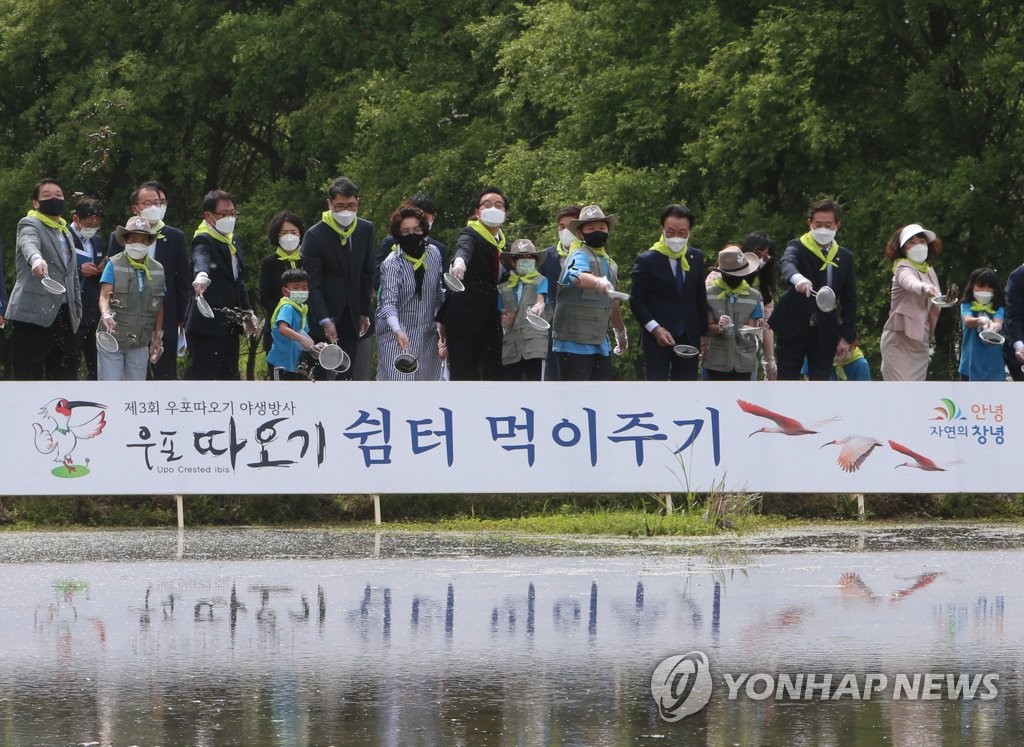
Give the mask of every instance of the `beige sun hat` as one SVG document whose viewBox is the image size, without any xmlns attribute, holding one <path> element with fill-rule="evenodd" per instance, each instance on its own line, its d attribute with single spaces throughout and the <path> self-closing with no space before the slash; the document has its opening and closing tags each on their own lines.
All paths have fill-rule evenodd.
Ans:
<svg viewBox="0 0 1024 747">
<path fill-rule="evenodd" d="M 596 205 L 589 205 L 582 208 L 579 218 L 572 220 L 569 224 L 569 230 L 578 237 L 582 238 L 581 228 L 584 224 L 599 221 L 604 221 L 608 224 L 609 233 L 616 223 L 617 217 L 615 214 L 606 215 L 600 206 Z"/>
<path fill-rule="evenodd" d="M 754 252 L 744 252 L 738 247 L 731 246 L 721 250 L 718 255 L 718 267 L 721 273 L 736 277 L 744 277 L 758 271 L 760 267 L 760 259 Z"/>
<path fill-rule="evenodd" d="M 157 236 L 159 232 L 151 227 L 148 220 L 139 216 L 132 216 L 126 222 L 124 226 L 118 226 L 115 230 L 116 241 L 123 247 L 125 243 L 125 235 L 133 233 L 140 233 L 153 237 Z"/>
</svg>

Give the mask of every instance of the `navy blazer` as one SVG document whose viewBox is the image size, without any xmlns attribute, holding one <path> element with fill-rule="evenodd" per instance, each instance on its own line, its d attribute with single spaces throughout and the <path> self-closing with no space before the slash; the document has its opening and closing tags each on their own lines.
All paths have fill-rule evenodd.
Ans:
<svg viewBox="0 0 1024 747">
<path fill-rule="evenodd" d="M 552 310 L 556 302 L 562 270 L 561 262 L 556 245 L 545 248 L 541 254 L 540 253 L 537 269 L 548 281 L 548 290 L 547 303 Z"/>
<path fill-rule="evenodd" d="M 359 332 L 361 316 L 369 318 L 374 269 L 374 224 L 364 219 L 357 218 L 358 225 L 346 244 L 342 246 L 340 234 L 322 220 L 311 227 L 303 237 L 302 246 L 303 267 L 309 275 L 309 293 L 310 325 L 316 336 L 322 319 L 330 318 L 339 324 L 344 314 L 349 314 L 354 331 Z"/>
<path fill-rule="evenodd" d="M 8 296 L 6 287 L 5 276 L 2 259 L 3 254 L 2 247 L 2 241 L 0 241 L 0 317 L 5 316 L 7 305 Z"/>
<path fill-rule="evenodd" d="M 676 342 L 698 346 L 702 337 L 706 337 L 708 328 L 708 307 L 705 283 L 705 256 L 699 249 L 690 247 L 685 254 L 690 268 L 685 274 L 683 290 L 680 294 L 669 259 L 666 255 L 650 250 L 643 252 L 636 258 L 631 274 L 632 283 L 630 299 L 630 307 L 641 328 L 641 343 L 644 349 L 662 349 L 646 326 L 651 320 L 655 320 L 672 334 Z"/>
<path fill-rule="evenodd" d="M 86 247 L 76 230 L 72 228 L 71 233 L 76 253 L 76 262 L 79 269 L 83 314 L 81 324 L 90 327 L 95 326 L 99 321 L 100 275 L 88 278 L 81 274 L 81 266 L 91 261 L 100 267 L 105 259 L 103 243 L 97 234 L 88 240 L 93 255 L 91 259 L 86 253 Z"/>
<path fill-rule="evenodd" d="M 1004 324 L 1006 332 L 1006 341 L 1012 353 L 1012 344 L 1019 341 L 1024 342 L 1024 264 L 1011 271 L 1005 289 L 1005 319 Z"/>
<path fill-rule="evenodd" d="M 239 270 L 238 279 L 234 278 L 231 255 L 228 245 L 207 234 L 198 234 L 192 240 L 192 266 L 194 274 L 206 272 L 211 281 L 204 293 L 205 299 L 214 310 L 214 318 L 207 318 L 198 311 L 194 302 L 190 302 L 186 314 L 185 328 L 187 333 L 196 333 L 218 337 L 225 337 L 240 330 L 237 326 L 233 326 L 217 308 L 229 308 L 252 309 L 245 286 L 245 273 L 242 249 L 236 239 L 235 244 Z"/>
<path fill-rule="evenodd" d="M 827 282 L 827 270 L 821 268 L 822 262 L 796 239 L 792 239 L 787 246 L 780 265 L 783 278 L 788 287 L 776 304 L 768 323 L 781 340 L 792 339 L 803 333 L 814 314 L 820 337 L 833 346 L 840 337 L 850 343 L 856 341 L 856 322 L 857 308 L 856 285 L 853 254 L 847 249 L 841 246 L 835 259 L 839 267 L 833 267 L 831 283 Z M 815 299 L 796 292 L 789 280 L 794 273 L 799 273 L 811 281 L 816 290 L 828 284 L 834 290 L 837 298 L 836 310 L 826 313 L 817 309 Z"/>
<path fill-rule="evenodd" d="M 184 325 L 189 304 L 193 294 L 190 260 L 183 232 L 177 228 L 165 225 L 160 230 L 161 238 L 157 240 L 157 245 L 154 251 L 154 259 L 162 265 L 165 274 L 164 321 L 164 336 L 165 346 L 170 351 L 169 341 L 176 341 L 178 325 Z M 123 247 L 116 241 L 116 235 L 112 233 L 109 239 L 107 256 L 111 257 L 123 251 Z"/>
</svg>

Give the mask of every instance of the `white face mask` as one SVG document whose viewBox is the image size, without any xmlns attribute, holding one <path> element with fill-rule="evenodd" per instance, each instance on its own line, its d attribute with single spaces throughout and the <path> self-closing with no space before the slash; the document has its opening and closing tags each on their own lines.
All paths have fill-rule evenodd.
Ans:
<svg viewBox="0 0 1024 747">
<path fill-rule="evenodd" d="M 485 225 L 492 228 L 500 226 L 505 221 L 506 215 L 505 211 L 496 207 L 482 208 L 479 213 L 481 222 Z"/>
<path fill-rule="evenodd" d="M 536 261 L 531 259 L 516 260 L 516 273 L 521 276 L 522 276 L 534 271 L 536 267 Z"/>
<path fill-rule="evenodd" d="M 292 234 L 284 234 L 279 237 L 279 245 L 285 252 L 292 253 L 298 248 L 301 240 L 299 236 Z"/>
<path fill-rule="evenodd" d="M 566 227 L 558 232 L 559 241 L 563 247 L 568 248 L 573 242 L 577 240 L 576 236 Z"/>
<path fill-rule="evenodd" d="M 125 250 L 129 257 L 136 260 L 140 260 L 148 255 L 149 245 L 141 243 L 127 243 L 125 246 Z"/>
<path fill-rule="evenodd" d="M 338 224 L 346 228 L 351 225 L 356 218 L 357 214 L 357 211 L 343 210 L 345 211 L 332 212 L 332 215 Z"/>
<path fill-rule="evenodd" d="M 144 208 L 139 212 L 140 217 L 150 221 L 162 221 L 166 212 L 166 206 L 153 205 Z"/>
<path fill-rule="evenodd" d="M 814 240 L 821 246 L 830 246 L 835 238 L 836 232 L 835 230 L 823 228 L 812 229 L 811 233 Z"/>
<path fill-rule="evenodd" d="M 917 244 L 906 250 L 906 257 L 914 262 L 921 263 L 926 261 L 928 257 L 928 248 L 927 244 Z"/>
<path fill-rule="evenodd" d="M 289 297 L 292 301 L 300 305 L 305 304 L 308 299 L 309 293 L 310 292 L 306 291 L 295 290 L 290 292 Z"/>
<path fill-rule="evenodd" d="M 236 222 L 236 218 L 233 216 L 219 218 L 214 225 L 217 231 L 224 235 L 231 234 L 234 230 Z"/>
<path fill-rule="evenodd" d="M 672 252 L 678 253 L 686 249 L 688 242 L 688 238 L 676 237 L 671 238 L 665 238 L 665 242 Z"/>
<path fill-rule="evenodd" d="M 96 235 L 98 228 L 85 228 L 84 227 L 77 229 L 80 236 L 84 241 L 88 241 Z"/>
<path fill-rule="evenodd" d="M 988 305 L 992 300 L 995 292 L 989 291 L 977 291 L 973 294 L 975 300 L 979 303 L 984 305 Z"/>
</svg>

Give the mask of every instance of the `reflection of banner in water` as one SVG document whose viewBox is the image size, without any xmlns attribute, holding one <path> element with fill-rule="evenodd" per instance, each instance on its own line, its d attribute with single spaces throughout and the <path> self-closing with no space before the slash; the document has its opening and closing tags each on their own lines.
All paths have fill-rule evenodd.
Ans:
<svg viewBox="0 0 1024 747">
<path fill-rule="evenodd" d="M 203 494 L 386 493 L 708 492 L 715 489 L 781 492 L 1014 492 L 1019 487 L 1003 453 L 1015 445 L 1011 426 L 1021 389 L 992 384 L 816 382 L 756 384 L 720 383 L 520 383 L 495 398 L 492 385 L 468 383 L 246 382 L 21 382 L 8 399 L 6 445 L 0 458 L 8 492 L 28 495 L 66 492 L 65 482 L 52 476 L 74 477 L 78 494 Z"/>
</svg>

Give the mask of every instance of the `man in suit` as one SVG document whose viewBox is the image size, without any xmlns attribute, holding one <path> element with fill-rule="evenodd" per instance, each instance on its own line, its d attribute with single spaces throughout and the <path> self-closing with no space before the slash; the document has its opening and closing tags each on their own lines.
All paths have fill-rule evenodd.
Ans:
<svg viewBox="0 0 1024 747">
<path fill-rule="evenodd" d="M 369 318 L 374 269 L 374 227 L 371 222 L 357 217 L 359 202 L 359 188 L 347 177 L 339 177 L 329 187 L 325 209 L 320 220 L 307 231 L 302 244 L 303 266 L 309 276 L 309 312 L 319 325 L 319 330 L 311 324 L 313 338 L 339 344 L 353 361 L 352 367 L 338 378 L 351 379 L 359 354 L 358 340 L 370 330 Z"/>
<path fill-rule="evenodd" d="M 828 380 L 835 360 L 845 360 L 856 338 L 857 299 L 853 254 L 834 240 L 841 225 L 841 207 L 833 200 L 822 200 L 813 204 L 808 213 L 808 232 L 788 244 L 780 265 L 783 278 L 789 283 L 789 287 L 779 300 L 768 322 L 775 333 L 779 380 L 799 380 L 805 357 L 808 363 L 808 379 L 813 380 Z M 827 312 L 819 310 L 811 290 L 820 290 L 826 285 L 835 292 L 838 303 L 834 310 Z"/>
<path fill-rule="evenodd" d="M 99 201 L 91 197 L 82 197 L 75 206 L 70 227 L 80 278 L 82 302 L 82 318 L 76 334 L 78 348 L 86 363 L 88 380 L 97 380 L 97 356 L 95 335 L 100 316 L 99 307 L 100 277 L 105 256 L 103 242 L 97 235 L 103 216 L 103 208 Z"/>
<path fill-rule="evenodd" d="M 77 380 L 78 353 L 75 335 L 82 315 L 81 292 L 72 239 L 66 222 L 61 216 L 65 209 L 64 192 L 61 185 L 55 179 L 42 179 L 35 187 L 31 196 L 32 209 L 18 222 L 15 258 L 16 280 L 5 317 L 14 323 L 14 375 L 17 380 Z M 63 292 L 48 291 L 41 282 L 47 275 L 65 287 Z"/>
<path fill-rule="evenodd" d="M 178 346 L 179 336 L 184 330 L 186 312 L 192 293 L 191 283 L 192 277 L 189 255 L 184 235 L 180 229 L 165 224 L 163 220 L 166 213 L 168 203 L 166 190 L 163 184 L 157 181 L 148 181 L 141 184 L 130 196 L 129 205 L 132 214 L 141 216 L 149 221 L 150 227 L 158 231 L 158 238 L 150 250 L 150 256 L 164 268 L 166 292 L 164 297 L 163 340 L 166 353 L 151 367 L 153 380 L 177 380 L 177 362 L 175 352 Z M 112 256 L 123 249 L 112 234 L 109 241 L 108 256 Z"/>
<path fill-rule="evenodd" d="M 234 236 L 236 218 L 235 199 L 230 193 L 216 189 L 205 196 L 202 203 L 203 217 L 194 235 L 191 248 L 194 279 L 192 284 L 197 296 L 203 296 L 213 311 L 213 316 L 209 318 L 202 314 L 194 302 L 188 306 L 185 323 L 188 345 L 192 353 L 192 378 L 198 380 L 239 380 L 239 324 L 224 314 L 223 309 L 251 309 L 245 285 L 243 254 Z M 242 325 L 248 336 L 257 334 L 256 318 L 250 313 Z"/>
<path fill-rule="evenodd" d="M 687 344 L 703 352 L 706 348 L 708 327 L 708 306 L 705 282 L 705 259 L 702 251 L 689 245 L 689 238 L 694 222 L 694 213 L 682 204 L 670 204 L 661 212 L 661 235 L 655 244 L 636 258 L 631 274 L 632 282 L 630 304 L 633 313 L 641 327 L 641 348 L 643 352 L 645 379 L 649 381 L 684 380 L 697 380 L 697 356 L 680 356 L 673 351 L 676 345 Z"/>
</svg>

